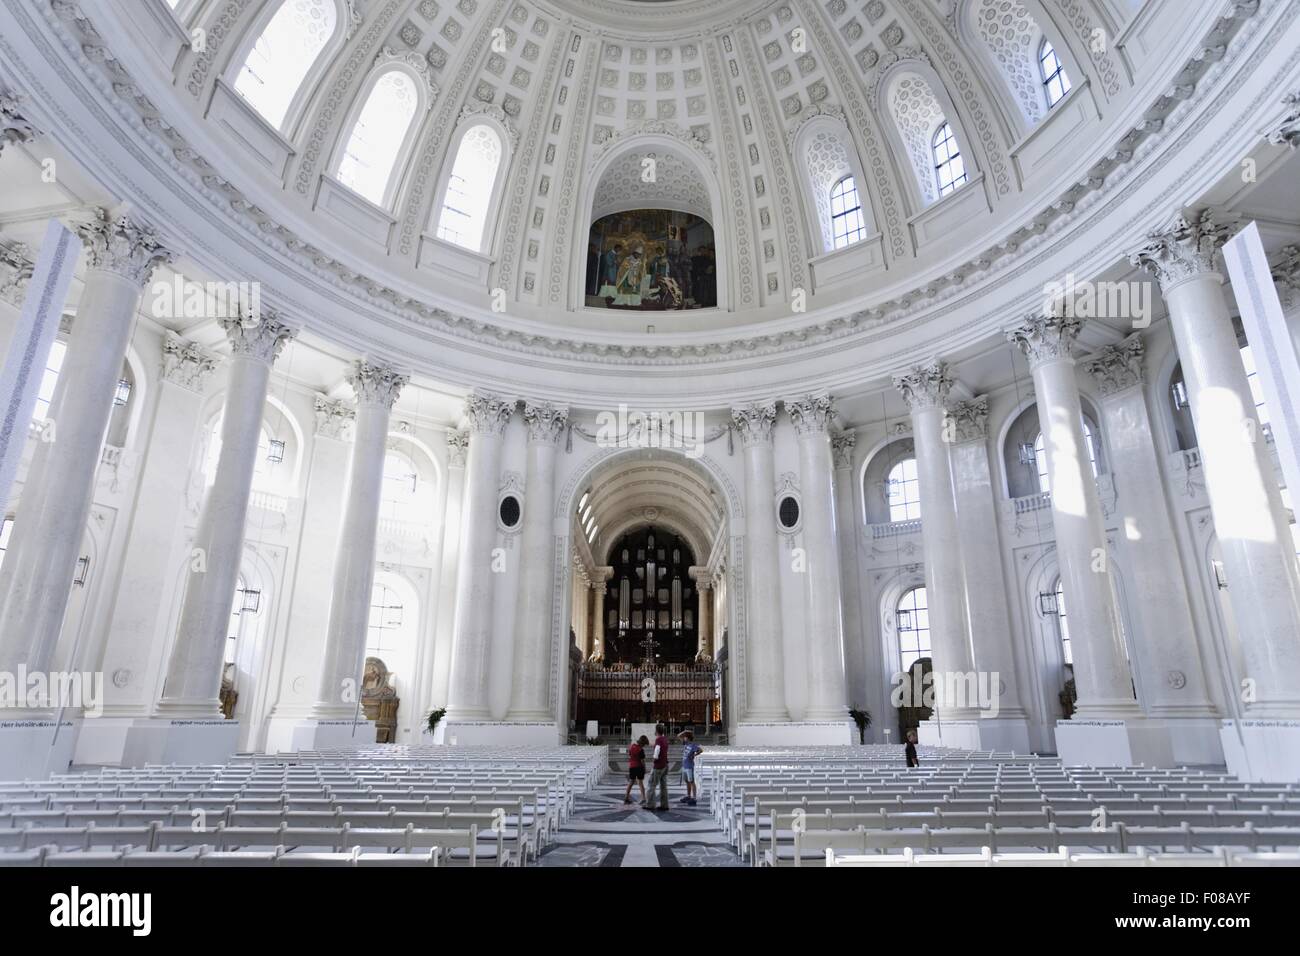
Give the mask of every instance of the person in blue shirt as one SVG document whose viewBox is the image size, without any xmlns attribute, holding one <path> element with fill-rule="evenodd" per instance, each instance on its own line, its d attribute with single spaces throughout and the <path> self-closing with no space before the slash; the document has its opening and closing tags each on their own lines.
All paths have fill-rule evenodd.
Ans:
<svg viewBox="0 0 1300 956">
<path fill-rule="evenodd" d="M 694 736 L 692 730 L 686 730 L 678 735 L 683 742 L 682 765 L 682 773 L 687 789 L 686 795 L 677 802 L 694 807 L 697 803 L 697 790 L 695 780 L 695 757 L 702 752 L 702 748 L 694 742 Z"/>
</svg>

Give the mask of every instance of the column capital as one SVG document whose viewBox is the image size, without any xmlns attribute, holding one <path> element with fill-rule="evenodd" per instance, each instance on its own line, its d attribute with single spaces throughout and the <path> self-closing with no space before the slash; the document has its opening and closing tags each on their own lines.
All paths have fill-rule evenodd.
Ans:
<svg viewBox="0 0 1300 956">
<path fill-rule="evenodd" d="M 517 403 L 493 394 L 483 393 L 473 393 L 465 398 L 465 414 L 470 432 L 475 435 L 502 435 Z"/>
<path fill-rule="evenodd" d="M 907 371 L 893 376 L 893 384 L 903 397 L 912 411 L 944 406 L 953 383 L 948 364 L 942 361 L 935 361 L 927 364 L 913 366 Z"/>
<path fill-rule="evenodd" d="M 22 97 L 18 94 L 0 88 L 0 155 L 8 143 L 20 144 L 30 142 L 38 135 L 38 131 L 27 117 L 21 111 Z"/>
<path fill-rule="evenodd" d="M 569 408 L 565 406 L 556 406 L 549 402 L 536 403 L 524 401 L 523 417 L 527 428 L 530 443 L 556 444 L 566 428 L 568 423 Z"/>
<path fill-rule="evenodd" d="M 1283 96 L 1282 103 L 1288 109 L 1283 119 L 1267 133 L 1267 140 L 1270 144 L 1279 146 L 1284 145 L 1289 146 L 1293 150 L 1300 146 L 1300 90 Z"/>
<path fill-rule="evenodd" d="M 124 215 L 114 215 L 102 207 L 96 209 L 90 221 L 77 224 L 76 230 L 84 245 L 89 268 L 122 276 L 141 287 L 145 285 L 157 265 L 172 262 L 175 253 L 165 247 L 153 229 Z"/>
<path fill-rule="evenodd" d="M 449 466 L 453 468 L 464 468 L 466 464 L 467 454 L 470 438 L 470 432 L 466 429 L 451 430 L 447 435 L 447 440 L 449 460 Z"/>
<path fill-rule="evenodd" d="M 988 396 L 978 396 L 969 400 L 955 403 L 947 409 L 947 423 L 951 423 L 952 444 L 963 444 L 975 441 L 981 441 L 987 439 L 988 403 Z"/>
<path fill-rule="evenodd" d="M 347 379 L 355 391 L 358 406 L 367 405 L 383 407 L 392 410 L 403 388 L 409 382 L 409 376 L 388 363 L 357 360 Z"/>
<path fill-rule="evenodd" d="M 215 353 L 193 342 L 186 340 L 168 330 L 164 335 L 162 346 L 162 379 L 194 392 L 203 393 L 208 375 L 216 368 L 219 358 Z"/>
<path fill-rule="evenodd" d="M 1285 305 L 1289 306 L 1300 300 L 1300 245 L 1290 245 L 1283 248 L 1277 263 L 1271 270 L 1272 277 L 1278 287 L 1279 295 Z"/>
<path fill-rule="evenodd" d="M 33 274 L 34 262 L 30 248 L 26 243 L 0 238 L 0 265 L 5 267 L 6 273 L 0 281 L 0 298 L 21 308 L 26 288 Z"/>
<path fill-rule="evenodd" d="M 1082 324 L 1079 319 L 1057 315 L 1042 315 L 1038 313 L 1030 313 L 1023 319 L 1023 324 L 1006 332 L 1007 340 L 1017 345 L 1025 355 L 1032 370 L 1056 361 L 1066 361 L 1072 363 L 1071 350 L 1080 332 Z"/>
<path fill-rule="evenodd" d="M 263 307 L 260 316 L 252 321 L 245 321 L 240 318 L 218 318 L 218 323 L 224 330 L 231 346 L 233 356 L 250 358 L 272 366 L 288 341 L 296 336 L 297 330 L 284 322 L 274 310 Z"/>
<path fill-rule="evenodd" d="M 748 405 L 731 409 L 732 421 L 741 434 L 743 447 L 759 444 L 770 444 L 772 440 L 772 431 L 776 416 L 776 408 L 774 400 L 763 403 L 752 403 Z"/>
<path fill-rule="evenodd" d="M 824 392 L 791 399 L 784 399 L 784 405 L 799 436 L 823 434 L 827 434 L 834 414 L 832 397 Z"/>
<path fill-rule="evenodd" d="M 696 584 L 698 590 L 702 591 L 711 589 L 713 575 L 711 570 L 706 566 L 693 566 L 688 568 L 688 573 L 690 577 Z"/>
<path fill-rule="evenodd" d="M 1117 344 L 1104 346 L 1095 353 L 1082 359 L 1083 369 L 1096 381 L 1103 396 L 1109 396 L 1140 385 L 1144 382 L 1144 344 L 1139 333 L 1135 332 Z"/>
<path fill-rule="evenodd" d="M 598 566 L 591 571 L 591 579 L 593 586 L 598 590 L 604 590 L 603 585 L 613 578 L 615 569 L 611 566 Z"/>
<path fill-rule="evenodd" d="M 831 440 L 833 460 L 835 469 L 847 469 L 851 467 L 856 441 L 856 433 L 851 430 L 832 434 Z"/>
<path fill-rule="evenodd" d="M 1157 278 L 1163 292 L 1167 293 L 1181 282 L 1199 275 L 1211 274 L 1218 275 L 1215 262 L 1219 249 L 1232 231 L 1231 225 L 1216 223 L 1207 208 L 1189 218 L 1179 214 L 1169 227 L 1149 233 L 1144 244 L 1128 255 L 1131 264 L 1147 270 Z"/>
<path fill-rule="evenodd" d="M 315 435 L 342 441 L 351 441 L 355 417 L 355 408 L 345 401 L 333 400 L 322 394 L 317 394 L 314 398 L 314 409 L 316 425 Z"/>
</svg>

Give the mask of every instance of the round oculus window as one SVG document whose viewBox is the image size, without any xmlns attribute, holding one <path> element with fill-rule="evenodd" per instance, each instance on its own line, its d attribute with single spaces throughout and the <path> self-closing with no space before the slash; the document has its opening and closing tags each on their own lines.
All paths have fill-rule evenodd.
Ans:
<svg viewBox="0 0 1300 956">
<path fill-rule="evenodd" d="M 507 528 L 513 528 L 517 526 L 521 517 L 521 507 L 519 499 L 514 495 L 507 495 L 501 499 L 499 506 L 499 517 L 503 526 Z"/>
<path fill-rule="evenodd" d="M 787 496 L 781 499 L 778 508 L 778 514 L 781 527 L 787 530 L 793 529 L 798 525 L 800 516 L 800 508 L 798 500 L 792 496 Z"/>
</svg>

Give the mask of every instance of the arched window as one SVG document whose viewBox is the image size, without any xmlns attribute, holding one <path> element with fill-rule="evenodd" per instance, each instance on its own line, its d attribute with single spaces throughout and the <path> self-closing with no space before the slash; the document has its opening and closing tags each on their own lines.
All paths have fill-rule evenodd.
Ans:
<svg viewBox="0 0 1300 956">
<path fill-rule="evenodd" d="M 1040 69 L 1049 108 L 1055 106 L 1071 88 L 1069 77 L 1050 42 L 1045 37 L 1039 49 L 1039 59 Z"/>
<path fill-rule="evenodd" d="M 916 463 L 915 458 L 908 458 L 893 465 L 886 482 L 886 495 L 890 510 L 890 521 L 903 521 L 921 518 L 921 511 Z"/>
<path fill-rule="evenodd" d="M 284 0 L 249 52 L 234 84 L 235 89 L 274 127 L 282 128 L 293 100 L 307 75 L 338 26 L 335 0 Z"/>
<path fill-rule="evenodd" d="M 411 458 L 402 452 L 391 450 L 385 455 L 380 514 L 383 518 L 414 523 L 422 523 L 428 520 L 428 510 L 424 505 L 424 495 L 419 471 Z"/>
<path fill-rule="evenodd" d="M 481 251 L 503 149 L 501 138 L 491 126 L 481 123 L 470 128 L 462 137 L 445 191 L 437 232 L 438 238 L 477 252 Z"/>
<path fill-rule="evenodd" d="M 841 179 L 832 187 L 830 196 L 833 245 L 835 249 L 842 248 L 865 238 L 866 232 L 861 203 L 854 178 L 850 175 Z"/>
<path fill-rule="evenodd" d="M 966 182 L 967 178 L 964 165 L 955 136 L 949 123 L 945 121 L 936 131 L 932 139 L 932 150 L 939 193 L 941 198 L 947 195 Z"/>
<path fill-rule="evenodd" d="M 339 181 L 377 205 L 385 205 L 394 168 L 407 136 L 419 102 L 419 97 L 415 83 L 405 71 L 394 69 L 383 74 L 373 86 L 351 132 L 337 174 Z"/>
<path fill-rule="evenodd" d="M 277 466 L 283 462 L 284 443 L 271 438 L 264 425 L 260 430 L 252 484 L 253 490 L 266 491 L 272 487 L 277 477 L 276 472 Z M 212 426 L 204 466 L 204 472 L 207 486 L 211 486 L 215 481 L 222 445 L 222 417 L 218 417 Z"/>
<path fill-rule="evenodd" d="M 401 696 L 404 689 L 412 687 L 414 660 L 414 631 L 418 623 L 417 608 L 394 587 L 384 581 L 378 581 L 373 585 L 365 655 L 381 659 L 393 676 L 394 686 Z"/>
<path fill-rule="evenodd" d="M 1066 608 L 1062 581 L 1058 577 L 1054 593 L 1059 634 L 1061 642 L 1063 662 L 1069 666 L 1073 666 L 1072 650 L 1067 621 Z"/>
<path fill-rule="evenodd" d="M 33 420 L 39 423 L 48 420 L 50 407 L 59 375 L 66 352 L 66 343 L 56 340 L 51 347 L 38 391 L 38 395 L 33 414 Z"/>
<path fill-rule="evenodd" d="M 1033 446 L 1039 486 L 1041 492 L 1046 493 L 1051 491 L 1046 452 L 1045 447 L 1045 434 L 1040 430 Z M 1086 418 L 1081 421 L 1083 430 L 1084 440 L 1088 453 L 1090 467 L 1094 478 L 1099 475 L 1096 441 L 1091 427 Z"/>
<path fill-rule="evenodd" d="M 931 658 L 930 632 L 928 620 L 928 607 L 925 586 L 910 589 L 902 595 L 896 609 L 901 671 L 907 673 L 914 663 L 923 658 Z"/>
</svg>

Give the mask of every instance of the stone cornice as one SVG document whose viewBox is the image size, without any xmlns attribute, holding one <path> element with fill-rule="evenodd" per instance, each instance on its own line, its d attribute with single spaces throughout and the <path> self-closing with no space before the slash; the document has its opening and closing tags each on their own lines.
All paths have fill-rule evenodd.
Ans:
<svg viewBox="0 0 1300 956">
<path fill-rule="evenodd" d="M 1117 139 L 1112 149 L 1088 170 L 1086 175 L 1001 240 L 936 281 L 866 309 L 849 306 L 847 315 L 810 318 L 806 326 L 767 333 L 740 333 L 728 340 L 705 343 L 650 345 L 574 340 L 569 330 L 531 331 L 507 328 L 484 318 L 461 315 L 410 297 L 361 275 L 277 222 L 275 216 L 249 202 L 240 191 L 216 172 L 163 117 L 132 81 L 129 72 L 113 57 L 81 8 L 67 0 L 57 0 L 44 16 L 56 26 L 62 42 L 84 66 L 103 70 L 114 87 L 122 90 L 118 112 L 135 114 L 132 126 L 142 123 L 176 159 L 175 170 L 204 183 L 208 197 L 267 239 L 281 244 L 280 252 L 321 278 L 331 281 L 370 304 L 419 325 L 433 326 L 469 342 L 523 351 L 541 351 L 562 359 L 657 365 L 701 364 L 738 354 L 757 356 L 789 352 L 793 348 L 865 337 L 871 330 L 915 316 L 961 294 L 966 294 L 972 277 L 981 278 L 1022 265 L 1023 261 L 1007 262 L 1007 254 L 1040 237 L 1051 226 L 1059 239 L 1058 219 L 1075 220 L 1071 212 L 1082 197 L 1099 192 L 1114 192 L 1125 177 L 1111 177 L 1130 160 L 1136 147 L 1161 130 L 1165 116 L 1198 92 L 1199 79 L 1222 58 L 1244 22 L 1254 16 L 1258 5 L 1251 0 L 1233 5 L 1204 39 L 1202 46 L 1187 60 L 1176 87 L 1158 97 L 1137 124 Z"/>
<path fill-rule="evenodd" d="M 1135 332 L 1117 344 L 1104 346 L 1095 353 L 1082 359 L 1081 366 L 1095 380 L 1102 395 L 1109 396 L 1143 384 L 1145 380 L 1144 369 L 1144 344 L 1139 333 Z"/>
</svg>

